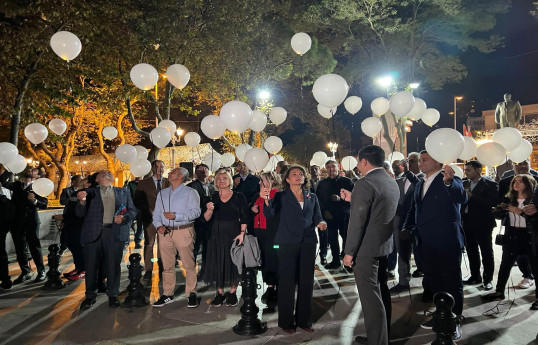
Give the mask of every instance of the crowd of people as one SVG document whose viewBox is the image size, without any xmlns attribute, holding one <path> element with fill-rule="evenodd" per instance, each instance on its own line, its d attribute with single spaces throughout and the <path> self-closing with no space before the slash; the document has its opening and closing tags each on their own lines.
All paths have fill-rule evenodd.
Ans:
<svg viewBox="0 0 538 345">
<path fill-rule="evenodd" d="M 538 272 L 537 231 L 538 174 L 525 161 L 516 164 L 497 181 L 483 175 L 483 165 L 475 159 L 464 164 L 465 179 L 457 178 L 453 169 L 438 162 L 425 151 L 410 153 L 407 159 L 386 163 L 384 150 L 376 146 L 366 146 L 359 151 L 357 168 L 344 173 L 336 161 L 329 159 L 323 167 L 312 165 L 307 172 L 303 166 L 279 162 L 274 171 L 254 174 L 240 161 L 234 175 L 231 168 L 221 169 L 210 176 L 209 167 L 203 163 L 196 166 L 192 177 L 187 169 L 173 166 L 165 178 L 166 164 L 158 159 L 152 162 L 151 176 L 129 182 L 125 188 L 114 187 L 112 172 L 102 171 L 87 178 L 72 176 L 71 186 L 62 190 L 60 202 L 65 208 L 56 218 L 62 221 L 61 247 L 71 250 L 75 269 L 63 274 L 70 281 L 86 280 L 86 292 L 80 308 L 86 310 L 92 307 L 99 292 L 106 292 L 111 308 L 119 306 L 121 262 L 133 228 L 135 248 L 143 248 L 144 268 L 143 281 L 149 282 L 157 275 L 162 283 L 162 293 L 152 307 L 163 307 L 175 301 L 176 269 L 179 259 L 185 272 L 185 295 L 188 308 L 198 308 L 197 284 L 200 279 L 216 289 L 211 307 L 236 306 L 240 298 L 236 293 L 241 277 L 230 253 L 233 244 L 242 245 L 246 232 L 256 237 L 261 253 L 261 275 L 266 288 L 262 296 L 262 303 L 278 306 L 278 325 L 285 333 L 294 333 L 297 327 L 313 333 L 312 308 L 314 273 L 318 256 L 318 264 L 329 270 L 354 274 L 364 314 L 367 337 L 357 336 L 357 343 L 388 344 L 391 320 L 391 296 L 409 291 L 411 278 L 422 278 L 422 302 L 431 303 L 436 292 L 449 292 L 455 300 L 453 311 L 457 316 L 457 327 L 452 339 L 457 340 L 462 336 L 464 285 L 482 285 L 487 292 L 482 297 L 485 302 L 502 300 L 512 268 L 516 261 L 524 279 L 517 285 L 523 289 L 531 287 Z M 33 192 L 32 183 L 39 175 L 39 169 L 29 169 L 19 181 L 14 182 L 10 173 L 1 168 L 0 216 L 5 220 L 0 226 L 0 288 L 5 289 L 32 279 L 28 258 L 30 254 L 37 271 L 34 281 L 40 282 L 46 278 L 39 235 L 39 209 L 47 209 L 47 199 Z M 5 244 L 7 232 L 11 232 L 21 273 L 12 283 L 9 273 Z M 498 218 L 506 231 L 496 236 L 495 243 L 502 245 L 502 256 L 495 291 L 493 286 L 494 274 L 493 233 Z M 470 278 L 463 280 L 461 266 L 464 250 L 469 258 Z M 433 318 L 422 322 L 423 328 L 433 328 Z M 397 276 L 397 283 L 389 290 L 387 281 Z M 538 310 L 538 291 L 530 309 Z M 160 272 L 152 272 L 156 260 Z M 413 256 L 417 270 L 411 271 Z"/>
</svg>

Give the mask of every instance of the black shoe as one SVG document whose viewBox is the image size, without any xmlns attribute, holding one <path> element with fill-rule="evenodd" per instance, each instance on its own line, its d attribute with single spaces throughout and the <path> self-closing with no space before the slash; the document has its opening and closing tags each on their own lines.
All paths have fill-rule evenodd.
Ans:
<svg viewBox="0 0 538 345">
<path fill-rule="evenodd" d="M 532 304 L 529 310 L 538 310 L 538 300 L 535 300 Z"/>
<path fill-rule="evenodd" d="M 398 294 L 402 292 L 410 291 L 410 287 L 408 284 L 407 286 L 405 285 L 398 284 L 388 290 L 392 294 Z"/>
<path fill-rule="evenodd" d="M 46 276 L 45 271 L 39 271 L 34 281 L 35 282 L 41 282 L 45 280 L 46 278 Z"/>
<path fill-rule="evenodd" d="M 192 292 L 189 294 L 188 301 L 188 305 L 186 305 L 190 308 L 195 308 L 199 306 L 198 301 L 196 293 Z"/>
<path fill-rule="evenodd" d="M 226 305 L 229 307 L 233 307 L 237 306 L 238 302 L 238 300 L 237 296 L 235 292 L 233 293 L 229 292 L 226 298 Z"/>
<path fill-rule="evenodd" d="M 103 283 L 99 284 L 98 283 L 98 287 L 97 289 L 99 293 L 106 293 L 107 291 L 107 285 Z"/>
<path fill-rule="evenodd" d="M 31 274 L 29 273 L 22 273 L 13 281 L 13 285 L 17 285 L 22 283 L 31 279 Z"/>
<path fill-rule="evenodd" d="M 217 293 L 215 297 L 211 303 L 211 306 L 215 307 L 219 307 L 224 303 L 225 299 L 224 295 L 219 293 Z"/>
<path fill-rule="evenodd" d="M 418 269 L 416 270 L 412 273 L 412 277 L 415 278 L 423 277 L 424 275 L 424 273 L 420 270 Z"/>
<path fill-rule="evenodd" d="M 159 300 L 154 303 L 153 306 L 154 307 L 162 307 L 170 303 L 173 303 L 174 301 L 173 296 L 169 296 L 163 295 L 159 298 Z"/>
<path fill-rule="evenodd" d="M 456 325 L 456 329 L 452 336 L 453 341 L 457 342 L 457 341 L 461 340 L 462 336 L 462 333 L 461 326 L 458 322 Z"/>
<path fill-rule="evenodd" d="M 472 276 L 466 280 L 463 281 L 463 285 L 477 285 L 482 283 L 482 278 L 478 277 L 476 278 Z"/>
<path fill-rule="evenodd" d="M 321 259 L 320 257 L 320 264 L 323 266 L 327 265 L 327 261 L 326 258 L 322 257 Z"/>
<path fill-rule="evenodd" d="M 262 296 L 261 299 L 262 303 L 268 304 L 266 303 L 276 300 L 276 296 L 277 294 L 274 288 L 275 287 L 268 287 L 266 291 Z"/>
<path fill-rule="evenodd" d="M 81 303 L 80 308 L 80 310 L 84 311 L 89 309 L 94 303 L 95 305 L 96 299 L 94 298 L 87 298 Z"/>
<path fill-rule="evenodd" d="M 116 308 L 120 306 L 121 304 L 119 300 L 116 296 L 112 296 L 114 297 L 109 297 L 109 303 L 108 303 L 110 308 Z"/>
<path fill-rule="evenodd" d="M 425 303 L 429 303 L 433 302 L 433 292 L 429 290 L 424 290 L 422 294 L 422 302 Z"/>
<path fill-rule="evenodd" d="M 355 339 L 356 342 L 360 344 L 363 344 L 368 345 L 368 341 L 367 337 L 361 336 L 356 336 Z"/>
<path fill-rule="evenodd" d="M 61 256 L 63 256 L 64 252 L 65 254 L 66 249 L 59 249 L 61 250 L 57 253 Z"/>
<path fill-rule="evenodd" d="M 13 284 L 9 278 L 7 279 L 2 281 L 2 283 L 0 283 L 0 289 L 5 290 L 11 290 L 13 285 Z"/>
<path fill-rule="evenodd" d="M 333 260 L 332 262 L 324 266 L 326 270 L 327 269 L 338 269 L 341 265 L 340 261 L 335 261 Z"/>
<path fill-rule="evenodd" d="M 134 248 L 137 249 L 141 249 L 142 247 L 143 246 L 139 243 L 136 243 Z"/>
<path fill-rule="evenodd" d="M 388 270 L 387 273 L 387 275 L 389 279 L 393 279 L 395 278 L 395 274 L 394 270 Z"/>
<path fill-rule="evenodd" d="M 493 289 L 493 286 L 491 282 L 484 282 L 484 286 L 483 284 L 484 290 L 489 291 Z"/>
<path fill-rule="evenodd" d="M 481 299 L 486 302 L 495 301 L 500 301 L 505 299 L 505 297 L 504 293 L 501 293 L 496 291 L 485 295 L 481 295 Z"/>
<path fill-rule="evenodd" d="M 152 272 L 153 271 L 149 270 L 145 272 L 143 276 L 143 280 L 152 280 Z"/>
<path fill-rule="evenodd" d="M 432 329 L 434 325 L 434 318 L 431 318 L 431 319 L 420 324 L 421 328 L 428 329 Z"/>
</svg>

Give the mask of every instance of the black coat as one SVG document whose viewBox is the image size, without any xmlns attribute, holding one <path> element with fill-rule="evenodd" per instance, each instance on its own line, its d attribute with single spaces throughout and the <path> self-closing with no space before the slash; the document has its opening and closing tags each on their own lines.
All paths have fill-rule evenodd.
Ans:
<svg viewBox="0 0 538 345">
<path fill-rule="evenodd" d="M 331 195 L 335 195 L 340 196 L 340 190 L 345 189 L 349 191 L 353 191 L 354 184 L 350 178 L 338 176 L 335 179 L 327 178 L 320 181 L 317 187 L 316 194 L 318 197 L 321 210 L 323 216 L 326 220 L 329 219 L 340 218 L 345 216 L 345 214 L 349 214 L 350 203 L 343 200 L 335 201 L 332 200 Z"/>
<path fill-rule="evenodd" d="M 480 227 L 490 227 L 492 228 L 496 226 L 495 218 L 491 209 L 499 203 L 499 186 L 495 181 L 488 177 L 481 177 L 477 184 L 471 193 L 467 203 L 461 206 L 462 219 L 465 226 Z M 463 183 L 465 190 L 470 190 L 470 179 L 464 179 Z M 468 213 L 464 213 L 467 208 Z"/>
<path fill-rule="evenodd" d="M 239 174 L 233 175 L 233 180 L 239 177 L 240 181 L 238 185 L 232 189 L 235 191 L 241 193 L 246 197 L 248 203 L 250 203 L 254 197 L 259 191 L 259 183 L 260 179 L 252 174 L 248 174 L 245 180 L 241 179 Z"/>
<path fill-rule="evenodd" d="M 16 212 L 16 220 L 18 224 L 25 222 L 30 224 L 39 225 L 40 221 L 38 211 L 40 209 L 46 209 L 48 204 L 47 198 L 37 195 L 33 190 L 31 185 L 25 188 L 23 182 L 17 181 L 11 184 L 6 184 L 6 188 L 11 189 L 13 193 L 11 201 L 15 204 Z M 35 204 L 27 198 L 30 193 L 34 193 L 36 201 Z"/>
</svg>

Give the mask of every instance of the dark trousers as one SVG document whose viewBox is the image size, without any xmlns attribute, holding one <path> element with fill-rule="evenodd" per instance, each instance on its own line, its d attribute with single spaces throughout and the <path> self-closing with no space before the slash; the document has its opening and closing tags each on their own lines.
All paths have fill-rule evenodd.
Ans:
<svg viewBox="0 0 538 345">
<path fill-rule="evenodd" d="M 39 238 L 39 232 L 40 224 L 38 224 L 27 222 L 22 222 L 15 227 L 11 232 L 16 252 L 17 260 L 21 270 L 21 274 L 26 274 L 31 272 L 26 251 L 26 246 L 28 246 L 35 265 L 38 271 L 45 271 L 42 250 Z"/>
<path fill-rule="evenodd" d="M 421 251 L 419 245 L 418 233 L 411 231 L 410 235 L 411 235 L 412 246 L 412 250 L 415 261 L 416 266 L 419 271 L 423 271 L 423 261 Z"/>
<path fill-rule="evenodd" d="M 355 259 L 356 263 L 353 269 L 360 300 L 363 307 L 364 319 L 367 336 L 370 344 L 388 344 L 390 329 L 392 308 L 391 307 L 391 298 L 387 283 L 388 278 L 387 271 L 387 257 L 382 257 L 366 258 L 360 257 Z"/>
<path fill-rule="evenodd" d="M 68 240 L 67 238 L 68 236 L 63 229 L 60 232 L 60 250 L 66 251 L 64 250 L 68 249 Z"/>
<path fill-rule="evenodd" d="M 67 226 L 63 228 L 62 233 L 66 234 L 67 245 L 72 254 L 74 263 L 77 270 L 85 271 L 85 267 L 84 248 L 80 242 L 81 232 L 81 226 L 75 226 L 71 227 Z"/>
<path fill-rule="evenodd" d="M 300 243 L 298 244 L 280 244 L 278 249 L 279 271 L 278 300 L 278 326 L 284 329 L 295 329 L 295 325 L 302 328 L 312 328 L 312 305 L 316 243 Z M 295 301 L 295 291 L 296 283 L 298 286 L 297 301 Z"/>
<path fill-rule="evenodd" d="M 397 251 L 397 244 L 396 246 L 397 239 L 393 237 L 393 241 L 394 247 L 393 251 L 388 255 L 387 260 L 387 270 L 391 271 L 395 270 L 398 256 Z"/>
<path fill-rule="evenodd" d="M 499 270 L 496 288 L 497 292 L 503 293 L 509 278 L 511 270 L 518 257 L 524 256 L 528 257 L 531 271 L 536 277 L 538 273 L 538 257 L 533 252 L 531 235 L 527 229 L 514 228 L 510 227 L 506 227 L 501 263 Z M 535 295 L 538 300 L 538 289 L 535 290 Z"/>
<path fill-rule="evenodd" d="M 534 279 L 534 275 L 531 269 L 528 256 L 524 255 L 519 255 L 516 260 L 518 267 L 520 270 L 524 278 L 533 279 Z"/>
<path fill-rule="evenodd" d="M 477 278 L 481 277 L 480 270 L 480 256 L 482 256 L 483 272 L 483 279 L 484 283 L 488 283 L 493 280 L 494 266 L 494 257 L 492 241 L 492 234 L 493 228 L 489 227 L 490 226 L 484 227 L 473 226 L 467 225 L 464 221 L 463 225 L 464 229 L 467 253 L 469 260 L 470 269 L 472 277 Z"/>
<path fill-rule="evenodd" d="M 95 298 L 97 294 L 98 276 L 98 270 L 102 260 L 104 260 L 104 268 L 107 279 L 107 294 L 109 297 L 118 296 L 119 291 L 121 268 L 120 264 L 122 259 L 125 243 L 120 241 L 116 240 L 116 235 L 111 227 L 103 227 L 99 238 L 94 242 L 86 244 L 84 249 L 86 268 L 86 298 Z"/>
<path fill-rule="evenodd" d="M 6 237 L 10 229 L 4 224 L 0 224 L 0 281 L 10 281 L 8 262 L 8 256 L 6 250 Z"/>
<path fill-rule="evenodd" d="M 436 248 L 427 246 L 422 243 L 421 248 L 423 263 L 423 270 L 424 274 L 423 285 L 424 289 L 432 291 L 433 293 L 442 292 L 448 292 L 454 299 L 455 303 L 452 311 L 457 315 L 461 315 L 463 308 L 463 287 L 461 269 L 462 250 L 453 248 Z"/>
<path fill-rule="evenodd" d="M 197 221 L 194 226 L 195 227 L 196 237 L 194 245 L 194 253 L 195 261 L 201 250 L 202 258 L 201 270 L 204 270 L 207 254 L 207 245 L 209 237 L 210 230 L 208 222 L 204 223 Z"/>
<path fill-rule="evenodd" d="M 278 284 L 278 260 L 277 249 L 274 248 L 274 238 L 277 232 L 273 230 L 263 229 L 258 229 L 256 228 L 252 230 L 254 235 L 258 240 L 259 244 L 261 253 L 262 264 L 261 268 L 263 281 L 267 284 L 274 286 Z"/>
<path fill-rule="evenodd" d="M 328 235 L 326 230 L 319 230 L 318 228 L 317 233 L 318 231 L 319 241 L 319 250 L 320 258 L 321 258 L 325 259 L 327 255 L 328 239 Z"/>
<path fill-rule="evenodd" d="M 138 208 L 134 226 L 134 241 L 136 244 L 140 244 L 143 238 L 144 232 L 144 227 L 141 218 L 141 212 Z"/>
<path fill-rule="evenodd" d="M 342 238 L 343 246 L 345 249 L 345 243 L 347 235 L 347 228 L 349 219 L 349 215 L 342 216 L 337 216 L 330 220 L 326 220 L 327 224 L 327 229 L 328 241 L 330 246 L 332 257 L 332 261 L 340 262 L 340 247 L 338 238 L 339 234 Z"/>
</svg>

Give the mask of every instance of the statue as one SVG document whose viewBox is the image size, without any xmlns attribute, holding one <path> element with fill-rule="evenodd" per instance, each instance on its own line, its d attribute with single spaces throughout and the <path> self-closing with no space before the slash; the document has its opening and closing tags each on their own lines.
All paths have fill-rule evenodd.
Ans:
<svg viewBox="0 0 538 345">
<path fill-rule="evenodd" d="M 495 122 L 500 125 L 500 128 L 507 127 L 512 127 L 517 128 L 520 121 L 522 117 L 522 109 L 519 101 L 515 101 L 511 99 L 511 94 L 504 94 L 504 102 L 498 103 L 496 108 L 495 115 Z"/>
</svg>

